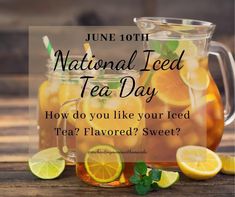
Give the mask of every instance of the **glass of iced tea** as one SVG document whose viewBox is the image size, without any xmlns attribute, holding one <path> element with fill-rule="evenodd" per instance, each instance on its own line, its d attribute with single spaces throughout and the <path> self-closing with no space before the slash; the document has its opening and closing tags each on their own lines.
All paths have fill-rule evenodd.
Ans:
<svg viewBox="0 0 235 197">
<path fill-rule="evenodd" d="M 75 129 L 76 149 L 72 150 L 66 145 L 68 137 L 60 135 L 58 137 L 58 146 L 63 157 L 68 161 L 76 163 L 76 174 L 85 182 L 96 186 L 107 187 L 120 187 L 130 185 L 129 178 L 133 175 L 134 163 L 142 155 L 134 151 L 142 149 L 144 145 L 142 139 L 141 131 L 145 124 L 144 119 L 138 120 L 137 113 L 144 113 L 144 103 L 140 97 L 136 97 L 131 91 L 133 84 L 128 79 L 123 87 L 119 80 L 126 76 L 131 76 L 137 84 L 139 80 L 139 75 L 137 71 L 132 70 L 119 72 L 108 70 L 104 72 L 94 78 L 88 80 L 84 79 L 82 83 L 85 86 L 83 98 L 69 99 L 63 103 L 60 109 L 60 113 L 69 113 L 73 120 L 73 124 Z M 58 120 L 58 127 L 68 130 L 67 126 L 68 120 Z M 128 96 L 121 98 L 120 92 L 128 94 Z M 97 96 L 91 95 L 91 93 L 95 88 Z M 107 96 L 104 93 L 108 86 Z M 79 92 L 79 88 L 76 90 Z"/>
<path fill-rule="evenodd" d="M 173 128 L 178 128 L 178 133 L 174 136 L 167 135 L 160 138 L 148 138 L 147 149 L 155 149 L 155 151 L 149 153 L 146 159 L 151 163 L 163 165 L 175 165 L 175 160 L 176 150 L 180 147 L 186 145 L 197 145 L 206 146 L 214 151 L 222 139 L 224 125 L 231 123 L 234 119 L 234 86 L 235 82 L 234 77 L 235 70 L 234 65 L 234 61 L 231 52 L 224 46 L 217 42 L 211 42 L 211 38 L 215 27 L 215 25 L 209 22 L 195 20 L 167 18 L 146 17 L 136 18 L 134 20 L 142 33 L 148 33 L 148 40 L 144 44 L 145 50 L 151 50 L 146 57 L 148 60 L 148 72 L 144 72 L 141 76 L 141 85 L 148 86 L 158 89 L 158 93 L 151 102 L 146 104 L 146 112 L 153 113 L 163 113 L 167 115 L 160 119 L 150 119 L 146 120 L 146 127 L 153 130 L 155 129 L 170 130 Z M 224 108 L 220 94 L 208 68 L 208 54 L 216 55 L 222 72 L 225 92 L 225 108 Z"/>
<path fill-rule="evenodd" d="M 63 71 L 61 66 L 59 64 L 57 69 L 55 71 L 53 66 L 56 63 L 49 59 L 46 66 L 47 71 L 45 80 L 41 84 L 38 91 L 38 121 L 39 143 L 39 149 L 42 150 L 48 148 L 57 146 L 56 135 L 57 137 L 57 131 L 55 130 L 57 123 L 58 117 L 57 117 L 60 111 L 60 106 L 66 101 L 70 99 L 76 99 L 80 97 L 81 86 L 80 77 L 88 72 L 83 72 L 76 70 L 71 71 L 67 70 Z M 74 120 L 70 117 L 68 118 L 67 127 L 69 129 L 74 129 Z M 68 145 L 70 148 L 75 147 L 75 141 L 73 137 L 68 137 Z M 73 56 L 69 56 L 69 61 L 66 62 L 68 63 L 75 59 L 79 60 L 83 58 L 81 57 Z"/>
</svg>

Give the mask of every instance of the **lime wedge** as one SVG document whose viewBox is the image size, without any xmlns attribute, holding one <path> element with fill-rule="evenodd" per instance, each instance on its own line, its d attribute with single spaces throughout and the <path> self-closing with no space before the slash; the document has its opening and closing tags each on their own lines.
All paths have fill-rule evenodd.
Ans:
<svg viewBox="0 0 235 197">
<path fill-rule="evenodd" d="M 52 179 L 56 178 L 64 171 L 65 165 L 65 161 L 61 156 L 58 149 L 55 147 L 51 148 L 49 148 L 41 151 L 37 153 L 31 158 L 28 161 L 30 169 L 33 174 L 39 178 L 44 179 Z"/>
<path fill-rule="evenodd" d="M 179 180 L 179 173 L 177 172 L 166 171 L 162 171 L 161 177 L 160 181 L 156 182 L 160 188 L 167 188 L 171 186 Z"/>
</svg>

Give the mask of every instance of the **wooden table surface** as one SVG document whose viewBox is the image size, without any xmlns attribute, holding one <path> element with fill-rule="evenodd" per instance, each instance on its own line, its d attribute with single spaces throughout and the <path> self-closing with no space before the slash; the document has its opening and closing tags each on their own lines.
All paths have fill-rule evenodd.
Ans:
<svg viewBox="0 0 235 197">
<path fill-rule="evenodd" d="M 2 163 L 0 166 L 0 196 L 5 197 L 12 196 L 10 197 L 27 196 L 64 196 L 91 197 L 89 196 L 97 197 L 101 197 L 116 196 L 121 197 L 128 196 L 136 196 L 133 187 L 119 188 L 101 188 L 90 186 L 84 183 L 78 178 L 75 175 L 75 171 L 73 166 L 67 167 L 59 179 L 51 180 L 40 180 L 31 174 L 26 163 Z M 164 189 L 150 193 L 146 196 L 172 197 L 185 196 L 206 197 L 215 196 L 223 196 L 225 197 L 234 196 L 234 176 L 231 176 L 219 174 L 214 178 L 210 180 L 204 181 L 193 181 L 184 176 L 185 175 L 180 174 L 180 181 L 170 188 L 164 190 Z"/>
<path fill-rule="evenodd" d="M 133 187 L 121 188 L 103 188 L 93 187 L 83 183 L 80 179 L 75 176 L 75 171 L 74 166 L 68 166 L 62 176 L 54 180 L 40 180 L 32 175 L 29 170 L 27 165 L 28 151 L 28 144 L 29 140 L 28 135 L 29 120 L 28 111 L 28 106 L 35 106 L 36 100 L 24 98 L 0 98 L 0 197 L 17 196 L 83 196 L 95 196 L 93 197 L 100 196 L 104 197 L 109 196 L 136 196 Z M 172 196 L 176 197 L 181 196 L 207 196 L 222 196 L 226 197 L 235 195 L 235 181 L 234 176 L 219 174 L 214 178 L 206 181 L 192 181 L 180 173 L 180 181 L 170 188 L 150 193 L 146 196 Z M 221 142 L 220 146 L 217 151 L 232 154 L 234 153 L 235 136 L 234 133 L 234 123 L 225 128 L 225 133 Z"/>
</svg>

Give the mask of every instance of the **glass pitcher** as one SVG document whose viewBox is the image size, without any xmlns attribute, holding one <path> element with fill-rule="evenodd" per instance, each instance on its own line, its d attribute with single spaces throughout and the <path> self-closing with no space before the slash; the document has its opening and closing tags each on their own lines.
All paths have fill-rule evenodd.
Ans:
<svg viewBox="0 0 235 197">
<path fill-rule="evenodd" d="M 152 102 L 146 104 L 146 112 L 169 112 L 186 115 L 190 113 L 190 120 L 182 119 L 178 118 L 174 119 L 156 120 L 151 119 L 146 121 L 146 127 L 151 129 L 181 127 L 181 136 L 178 138 L 175 137 L 170 140 L 168 136 L 157 139 L 153 139 L 149 138 L 149 148 L 155 149 L 154 156 L 151 152 L 146 160 L 153 163 L 157 163 L 163 165 L 175 165 L 175 154 L 178 147 L 185 145 L 199 145 L 206 146 L 212 150 L 215 150 L 219 144 L 223 134 L 224 126 L 229 124 L 234 120 L 235 114 L 234 98 L 235 72 L 234 60 L 230 51 L 222 44 L 211 40 L 215 25 L 209 22 L 195 20 L 171 18 L 145 17 L 134 18 L 134 21 L 142 33 L 148 34 L 148 39 L 144 44 L 144 49 L 154 51 L 147 54 L 149 72 L 143 72 L 141 76 L 141 81 L 142 85 L 158 89 L 158 95 L 154 98 Z M 223 106 L 220 94 L 208 68 L 208 53 L 217 57 L 222 75 L 225 92 L 225 105 Z M 168 64 L 175 68 L 177 67 L 175 59 L 180 59 L 179 69 L 169 70 L 158 70 L 161 63 Z M 156 72 L 150 70 L 153 66 L 157 67 Z"/>
</svg>

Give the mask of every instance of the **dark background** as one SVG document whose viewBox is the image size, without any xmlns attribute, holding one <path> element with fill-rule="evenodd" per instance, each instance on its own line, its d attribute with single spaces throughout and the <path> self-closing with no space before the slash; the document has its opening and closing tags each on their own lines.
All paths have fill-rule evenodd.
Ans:
<svg viewBox="0 0 235 197">
<path fill-rule="evenodd" d="M 197 19 L 209 21 L 216 24 L 216 30 L 213 39 L 221 42 L 228 46 L 234 55 L 234 0 L 82 0 L 49 0 L 45 1 L 27 0 L 0 0 L 0 62 L 1 66 L 0 73 L 0 92 L 1 96 L 9 95 L 26 96 L 28 87 L 27 85 L 28 59 L 28 26 L 43 25 L 53 26 L 72 25 L 134 25 L 133 21 L 133 17 L 148 16 L 176 17 Z M 217 82 L 222 89 L 220 74 L 218 67 L 215 63 L 210 63 L 210 67 Z"/>
</svg>

